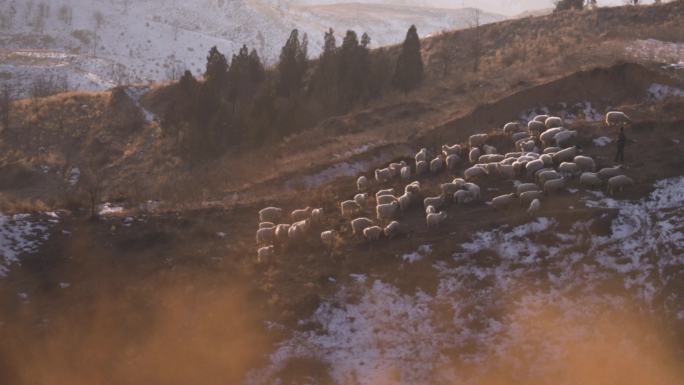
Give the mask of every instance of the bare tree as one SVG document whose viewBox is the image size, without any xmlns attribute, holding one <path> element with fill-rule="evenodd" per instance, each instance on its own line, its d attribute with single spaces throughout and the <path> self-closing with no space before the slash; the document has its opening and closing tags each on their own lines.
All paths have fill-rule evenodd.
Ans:
<svg viewBox="0 0 684 385">
<path fill-rule="evenodd" d="M 2 124 L 3 130 L 9 129 L 10 116 L 11 104 L 12 93 L 9 84 L 5 84 L 2 89 L 0 93 L 0 120 Z"/>
<path fill-rule="evenodd" d="M 92 160 L 84 167 L 80 171 L 79 181 L 80 191 L 84 194 L 87 201 L 89 212 L 89 216 L 91 220 L 97 219 L 97 206 L 100 201 L 103 188 L 103 179 L 104 173 L 98 168 Z"/>
<path fill-rule="evenodd" d="M 479 72 L 480 61 L 482 53 L 482 48 L 481 33 L 480 22 L 481 12 L 477 7 L 473 12 L 472 19 L 470 25 L 473 30 L 472 33 L 470 48 L 473 61 L 473 72 Z"/>
<path fill-rule="evenodd" d="M 99 31 L 104 22 L 104 18 L 103 14 L 99 11 L 96 11 L 93 15 L 93 16 L 95 23 L 94 35 L 93 44 L 93 56 L 96 56 L 98 40 L 98 37 Z"/>
</svg>

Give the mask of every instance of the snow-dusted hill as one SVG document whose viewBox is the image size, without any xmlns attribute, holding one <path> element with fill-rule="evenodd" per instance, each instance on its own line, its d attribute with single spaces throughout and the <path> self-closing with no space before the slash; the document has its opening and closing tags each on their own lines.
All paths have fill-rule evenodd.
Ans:
<svg viewBox="0 0 684 385">
<path fill-rule="evenodd" d="M 422 36 L 443 30 L 468 26 L 472 21 L 473 9 L 444 9 L 395 5 L 366 5 L 354 3 L 317 6 L 289 5 L 285 2 L 270 0 L 197 0 L 190 2 L 178 0 L 56 0 L 48 1 L 0 0 L 0 82 L 13 84 L 16 96 L 25 95 L 32 81 L 38 77 L 66 78 L 69 88 L 89 90 L 105 89 L 117 83 L 157 81 L 169 78 L 186 68 L 195 73 L 202 73 L 207 52 L 214 45 L 229 56 L 243 44 L 256 48 L 267 63 L 273 63 L 291 30 L 297 28 L 309 35 L 310 55 L 317 55 L 322 44 L 323 32 L 331 27 L 338 31 L 338 38 L 348 29 L 355 29 L 358 33 L 369 32 L 374 47 L 401 42 L 410 24 L 416 24 Z M 484 23 L 504 19 L 500 15 L 483 13 L 480 21 Z"/>
</svg>

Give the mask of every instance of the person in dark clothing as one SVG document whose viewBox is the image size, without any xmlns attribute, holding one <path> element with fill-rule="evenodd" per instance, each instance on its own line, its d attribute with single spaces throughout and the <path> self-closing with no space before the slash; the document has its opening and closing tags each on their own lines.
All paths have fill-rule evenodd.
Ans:
<svg viewBox="0 0 684 385">
<path fill-rule="evenodd" d="M 624 160 L 624 147 L 626 143 L 626 137 L 624 131 L 624 126 L 620 127 L 620 132 L 618 136 L 617 143 L 617 152 L 615 158 L 615 162 L 623 162 Z"/>
</svg>

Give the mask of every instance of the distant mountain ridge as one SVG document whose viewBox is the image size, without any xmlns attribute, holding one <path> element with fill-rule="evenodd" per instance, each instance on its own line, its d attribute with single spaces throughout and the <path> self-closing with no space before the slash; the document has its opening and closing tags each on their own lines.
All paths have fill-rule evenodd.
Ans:
<svg viewBox="0 0 684 385">
<path fill-rule="evenodd" d="M 360 34 L 366 31 L 372 38 L 372 48 L 401 42 L 409 26 L 416 23 L 420 35 L 424 36 L 440 31 L 471 26 L 473 9 L 441 9 L 401 4 L 371 4 L 349 3 L 326 5 L 298 5 L 294 2 L 269 0 L 197 0 L 191 3 L 179 0 L 91 0 L 84 2 L 69 0 L 56 0 L 44 6 L 37 3 L 30 6 L 22 0 L 0 0 L 0 83 L 11 83 L 16 89 L 25 90 L 37 76 L 65 76 L 70 89 L 100 90 L 118 83 L 159 81 L 176 75 L 186 68 L 197 74 L 203 72 L 207 51 L 215 45 L 229 57 L 245 44 L 257 50 L 266 63 L 273 64 L 291 30 L 297 28 L 309 36 L 309 56 L 316 56 L 320 51 L 324 31 L 331 27 L 336 30 L 339 42 L 347 29 L 354 29 Z M 481 23 L 503 20 L 504 16 L 482 12 Z M 29 66 L 24 59 L 31 57 Z"/>
</svg>

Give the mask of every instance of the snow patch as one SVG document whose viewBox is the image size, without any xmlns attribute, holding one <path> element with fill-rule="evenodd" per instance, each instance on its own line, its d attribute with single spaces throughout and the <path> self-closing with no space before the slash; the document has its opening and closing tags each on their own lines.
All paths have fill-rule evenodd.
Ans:
<svg viewBox="0 0 684 385">
<path fill-rule="evenodd" d="M 647 91 L 650 99 L 657 101 L 661 101 L 666 98 L 671 96 L 680 97 L 684 97 L 684 91 L 678 88 L 656 83 L 650 86 Z"/>
<path fill-rule="evenodd" d="M 56 213 L 44 214 L 46 213 L 5 215 L 0 213 L 0 277 L 5 276 L 9 271 L 10 265 L 20 263 L 20 257 L 25 254 L 31 254 L 37 252 L 42 244 L 49 239 L 49 230 L 59 220 L 55 219 Z"/>
</svg>

